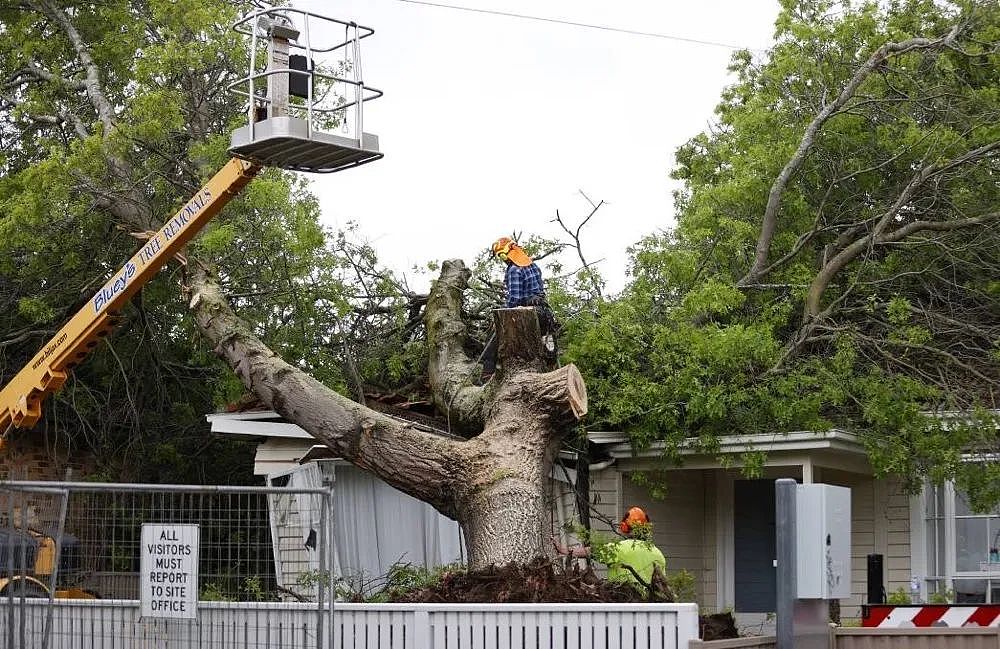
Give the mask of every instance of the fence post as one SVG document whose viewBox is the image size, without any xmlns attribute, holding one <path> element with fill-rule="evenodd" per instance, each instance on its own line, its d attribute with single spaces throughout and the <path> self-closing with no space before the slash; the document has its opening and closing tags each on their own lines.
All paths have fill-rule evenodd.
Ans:
<svg viewBox="0 0 1000 649">
<path fill-rule="evenodd" d="M 428 611 L 419 609 L 414 611 L 413 617 L 411 619 L 411 629 L 414 649 L 431 649 L 432 645 L 430 617 Z"/>
<path fill-rule="evenodd" d="M 697 604 L 691 603 L 683 603 L 677 605 L 676 616 L 677 640 L 677 645 L 678 649 L 686 649 L 691 641 L 697 641 L 699 637 L 699 616 Z"/>
</svg>

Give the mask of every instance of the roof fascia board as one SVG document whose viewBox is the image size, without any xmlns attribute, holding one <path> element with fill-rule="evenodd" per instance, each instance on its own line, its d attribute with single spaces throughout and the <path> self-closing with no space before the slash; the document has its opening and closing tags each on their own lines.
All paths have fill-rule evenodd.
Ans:
<svg viewBox="0 0 1000 649">
<path fill-rule="evenodd" d="M 212 432 L 230 435 L 237 435 L 257 437 L 268 437 L 306 439 L 314 439 L 311 435 L 299 426 L 293 424 L 278 422 L 243 420 L 236 420 L 216 419 L 211 422 L 211 428 Z"/>
<path fill-rule="evenodd" d="M 273 411 L 247 411 L 245 412 L 223 413 L 213 413 L 206 415 L 206 419 L 210 422 L 221 420 L 255 420 L 280 419 L 281 415 Z"/>
<path fill-rule="evenodd" d="M 840 430 L 835 429 L 828 431 L 819 432 L 797 431 L 783 434 L 743 435 L 739 436 L 721 437 L 719 452 L 711 455 L 741 453 L 749 451 L 761 451 L 770 452 L 795 451 L 833 450 L 857 454 L 865 454 L 864 448 L 856 435 Z M 623 442 L 612 445 L 607 448 L 612 457 L 624 459 L 635 457 L 660 457 L 665 446 L 663 442 L 657 442 L 636 453 L 630 444 Z M 706 454 L 695 448 L 696 438 L 688 438 L 680 449 L 680 456 L 695 456 Z"/>
</svg>

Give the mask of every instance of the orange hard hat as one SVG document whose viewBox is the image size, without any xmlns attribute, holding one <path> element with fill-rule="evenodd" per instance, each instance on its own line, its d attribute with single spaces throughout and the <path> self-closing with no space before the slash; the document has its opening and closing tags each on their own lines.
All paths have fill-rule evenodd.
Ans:
<svg viewBox="0 0 1000 649">
<path fill-rule="evenodd" d="M 636 507 L 631 507 L 621 521 L 619 525 L 619 530 L 624 534 L 629 534 L 633 526 L 641 524 L 646 525 L 650 524 L 649 518 L 642 508 Z"/>
<path fill-rule="evenodd" d="M 532 263 L 532 259 L 521 249 L 517 242 L 508 237 L 501 237 L 492 244 L 491 248 L 494 255 L 502 261 L 506 262 L 509 261 L 521 267 L 527 267 Z"/>
</svg>

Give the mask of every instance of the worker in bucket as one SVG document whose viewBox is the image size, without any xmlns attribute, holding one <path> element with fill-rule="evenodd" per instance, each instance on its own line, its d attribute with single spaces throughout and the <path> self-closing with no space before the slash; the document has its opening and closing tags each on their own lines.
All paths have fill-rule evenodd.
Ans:
<svg viewBox="0 0 1000 649">
<path fill-rule="evenodd" d="M 619 541 L 603 545 L 598 552 L 592 552 L 591 547 L 578 545 L 571 548 L 561 544 L 554 536 L 552 540 L 557 552 L 562 555 L 577 557 L 591 557 L 608 566 L 608 580 L 639 586 L 649 587 L 653 579 L 654 567 L 658 566 L 661 572 L 665 573 L 666 560 L 662 552 L 653 544 L 652 523 L 643 509 L 633 506 L 624 515 L 618 525 L 618 530 L 625 538 Z"/>
<path fill-rule="evenodd" d="M 555 339 L 556 321 L 546 300 L 541 272 L 539 268 L 521 247 L 510 237 L 501 237 L 492 244 L 491 249 L 493 256 L 506 264 L 504 283 L 507 296 L 505 308 L 532 307 L 536 309 L 544 348 L 551 361 L 555 361 L 556 356 Z M 493 335 L 484 352 L 483 382 L 490 379 L 496 370 L 497 356 L 497 337 Z"/>
</svg>

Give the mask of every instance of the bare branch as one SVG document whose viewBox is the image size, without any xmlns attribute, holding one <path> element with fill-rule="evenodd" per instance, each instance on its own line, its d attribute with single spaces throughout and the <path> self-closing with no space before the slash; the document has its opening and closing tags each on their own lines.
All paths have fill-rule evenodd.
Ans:
<svg viewBox="0 0 1000 649">
<path fill-rule="evenodd" d="M 756 281 L 766 266 L 771 244 L 776 230 L 782 197 L 791 179 L 804 162 L 815 141 L 817 135 L 824 124 L 850 101 L 862 83 L 881 65 L 890 57 L 919 49 L 928 49 L 950 45 L 960 32 L 957 25 L 945 36 L 938 39 L 914 38 L 900 42 L 888 43 L 877 49 L 855 73 L 835 100 L 825 106 L 807 127 L 796 151 L 788 161 L 772 185 L 763 217 L 761 230 L 756 247 L 754 263 L 745 276 L 737 283 L 741 286 Z"/>
<path fill-rule="evenodd" d="M 556 215 L 554 220 L 573 241 L 568 245 L 576 250 L 583 269 L 588 271 L 593 264 L 588 263 L 582 251 L 582 247 L 580 236 L 582 229 L 593 217 L 606 202 L 602 200 L 595 204 L 582 190 L 578 190 L 581 195 L 590 204 L 592 208 L 589 214 L 577 225 L 575 229 L 572 229 L 564 222 L 558 209 L 556 211 Z M 603 300 L 603 295 L 599 279 L 592 273 L 588 272 L 593 290 L 598 299 Z"/>
</svg>

